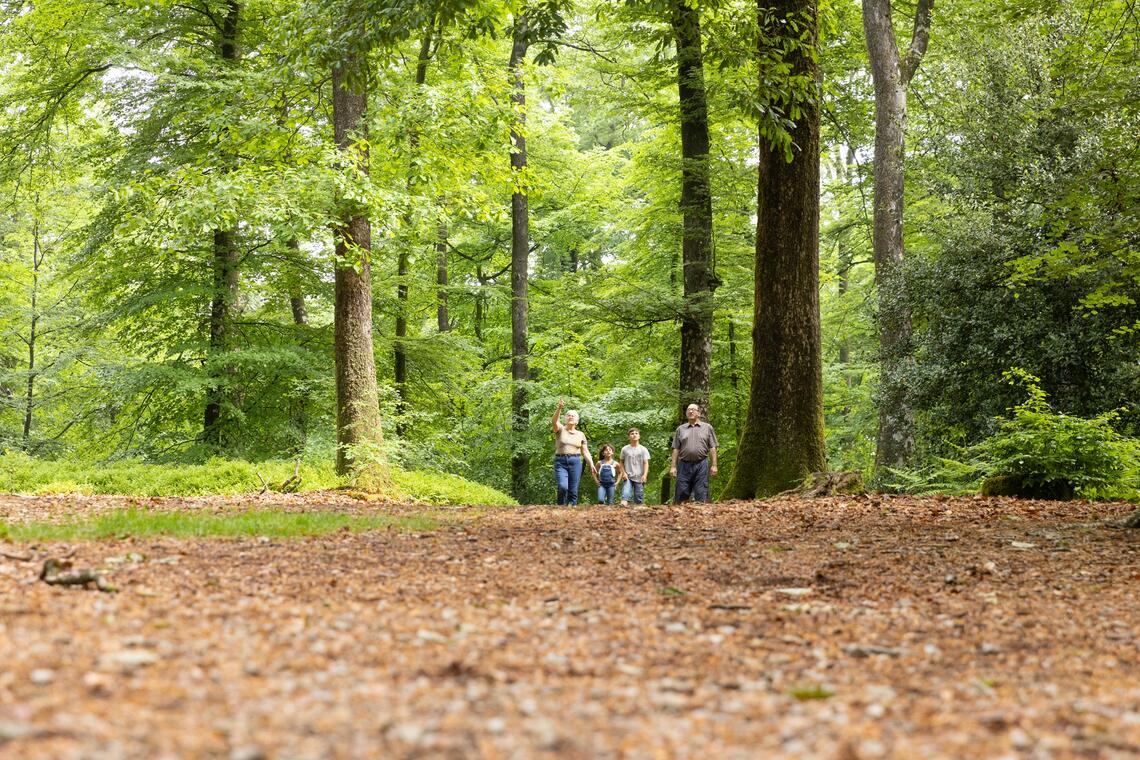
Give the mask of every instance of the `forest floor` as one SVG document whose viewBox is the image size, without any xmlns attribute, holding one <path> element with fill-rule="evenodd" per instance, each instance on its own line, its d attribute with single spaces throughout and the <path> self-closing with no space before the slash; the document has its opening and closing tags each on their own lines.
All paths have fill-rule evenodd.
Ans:
<svg viewBox="0 0 1140 760">
<path fill-rule="evenodd" d="M 868 496 L 632 509 L 542 507 L 432 510 L 441 527 L 421 533 L 394 529 L 302 539 L 124 539 L 63 543 L 0 543 L 0 756 L 7 758 L 610 758 L 1139 757 L 1140 753 L 1140 534 L 1114 527 L 1134 505 Z M 3 521 L 61 520 L 135 504 L 156 510 L 315 509 L 364 514 L 420 514 L 419 507 L 361 502 L 338 494 L 231 499 L 0 498 Z M 103 568 L 117 593 L 48 585 L 37 578 L 45 557 L 71 553 L 75 567 Z"/>
</svg>

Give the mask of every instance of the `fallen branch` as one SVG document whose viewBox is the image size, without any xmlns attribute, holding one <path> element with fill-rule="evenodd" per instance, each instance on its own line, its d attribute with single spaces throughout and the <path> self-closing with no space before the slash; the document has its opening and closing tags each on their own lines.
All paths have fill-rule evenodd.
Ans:
<svg viewBox="0 0 1140 760">
<path fill-rule="evenodd" d="M 118 590 L 106 581 L 102 574 L 90 569 L 72 570 L 72 563 L 66 559 L 48 558 L 44 563 L 39 576 L 40 580 L 50 585 L 89 587 L 92 582 L 98 590 L 103 592 L 112 593 Z"/>
<path fill-rule="evenodd" d="M 9 553 L 9 552 L 0 550 L 0 556 L 8 559 L 26 562 L 31 561 L 35 558 L 30 554 L 25 554 Z"/>
<path fill-rule="evenodd" d="M 301 484 L 301 478 L 299 473 L 300 465 L 299 458 L 295 463 L 293 475 L 284 481 L 280 486 L 279 491 L 285 493 L 292 493 L 298 490 Z"/>
</svg>

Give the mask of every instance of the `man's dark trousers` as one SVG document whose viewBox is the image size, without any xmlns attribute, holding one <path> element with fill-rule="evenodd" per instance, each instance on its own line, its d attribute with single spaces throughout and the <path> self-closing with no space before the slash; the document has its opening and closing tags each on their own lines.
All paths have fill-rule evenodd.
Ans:
<svg viewBox="0 0 1140 760">
<path fill-rule="evenodd" d="M 682 459 L 678 461 L 676 485 L 674 503 L 679 504 L 691 497 L 698 502 L 708 502 L 709 474 L 709 462 L 707 458 L 696 462 L 690 462 Z"/>
</svg>

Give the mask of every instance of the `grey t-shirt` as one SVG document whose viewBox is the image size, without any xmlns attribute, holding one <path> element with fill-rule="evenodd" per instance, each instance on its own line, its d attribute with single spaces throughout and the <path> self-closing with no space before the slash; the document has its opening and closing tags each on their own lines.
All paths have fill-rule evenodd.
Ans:
<svg viewBox="0 0 1140 760">
<path fill-rule="evenodd" d="M 646 471 L 646 465 L 650 458 L 648 450 L 639 444 L 635 446 L 627 444 L 621 448 L 620 459 L 627 475 L 632 481 L 642 482 Z"/>
</svg>

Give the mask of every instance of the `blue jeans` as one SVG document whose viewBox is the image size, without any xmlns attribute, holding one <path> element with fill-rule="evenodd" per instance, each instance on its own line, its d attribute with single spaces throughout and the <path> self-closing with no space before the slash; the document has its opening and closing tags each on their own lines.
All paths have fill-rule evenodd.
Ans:
<svg viewBox="0 0 1140 760">
<path fill-rule="evenodd" d="M 689 462 L 682 459 L 678 461 L 674 503 L 679 504 L 687 500 L 691 496 L 696 502 L 708 502 L 709 472 L 709 461 L 707 458 L 697 462 Z"/>
<path fill-rule="evenodd" d="M 554 459 L 554 471 L 557 489 L 557 505 L 577 505 L 579 485 L 583 464 L 581 454 L 573 455 L 556 455 Z"/>
<path fill-rule="evenodd" d="M 635 504 L 640 504 L 644 503 L 644 492 L 645 484 L 641 482 L 626 480 L 623 484 L 621 497 L 623 501 L 631 501 Z"/>
<path fill-rule="evenodd" d="M 598 502 L 605 504 L 613 504 L 614 499 L 615 487 L 614 483 L 607 484 L 598 484 L 597 493 Z"/>
</svg>

